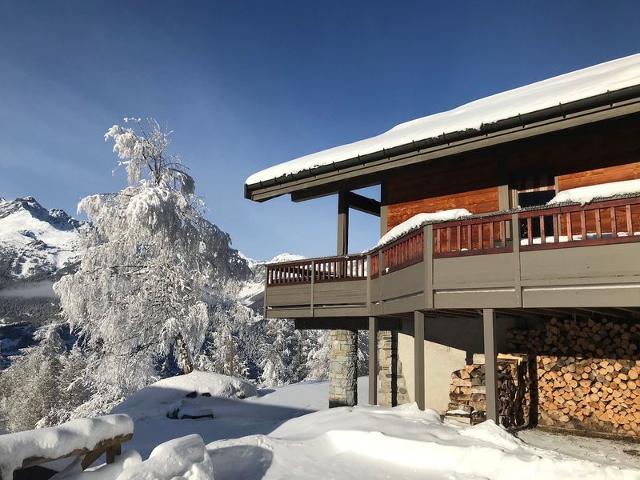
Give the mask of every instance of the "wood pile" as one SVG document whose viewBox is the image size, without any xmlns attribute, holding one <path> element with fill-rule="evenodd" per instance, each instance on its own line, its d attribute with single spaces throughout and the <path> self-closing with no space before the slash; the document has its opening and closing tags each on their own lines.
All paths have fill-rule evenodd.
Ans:
<svg viewBox="0 0 640 480">
<path fill-rule="evenodd" d="M 631 322 L 599 320 L 553 319 L 538 329 L 510 331 L 509 338 L 515 348 L 537 354 L 537 373 L 538 421 L 540 425 L 588 432 L 640 437 L 640 362 L 638 352 L 640 341 L 640 325 Z"/>
<path fill-rule="evenodd" d="M 530 396 L 529 365 L 526 356 L 508 356 L 500 355 L 497 362 L 498 374 L 499 423 L 508 428 L 524 426 L 528 423 L 529 415 Z M 474 363 L 452 373 L 447 416 L 465 419 L 470 423 L 477 423 L 486 419 L 486 397 L 485 364 Z"/>
</svg>

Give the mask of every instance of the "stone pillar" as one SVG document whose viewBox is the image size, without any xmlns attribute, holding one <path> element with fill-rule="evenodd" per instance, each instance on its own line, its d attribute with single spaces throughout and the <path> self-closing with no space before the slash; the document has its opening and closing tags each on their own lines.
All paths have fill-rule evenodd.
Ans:
<svg viewBox="0 0 640 480">
<path fill-rule="evenodd" d="M 390 407 L 410 402 L 405 380 L 402 374 L 402 366 L 397 354 L 398 344 L 398 331 L 382 330 L 378 334 L 378 342 L 379 346 L 378 351 L 379 375 L 380 387 L 378 399 L 378 405 Z"/>
<path fill-rule="evenodd" d="M 351 330 L 332 330 L 330 335 L 331 341 L 331 352 L 329 374 L 330 387 L 329 398 L 329 408 L 343 406 L 353 406 L 357 404 L 357 331 Z"/>
</svg>

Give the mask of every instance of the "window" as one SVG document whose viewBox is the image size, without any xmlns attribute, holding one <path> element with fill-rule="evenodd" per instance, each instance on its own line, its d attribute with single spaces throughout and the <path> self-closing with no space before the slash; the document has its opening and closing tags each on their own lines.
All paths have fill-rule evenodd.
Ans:
<svg viewBox="0 0 640 480">
<path fill-rule="evenodd" d="M 518 192 L 518 197 L 519 207 L 529 207 L 545 205 L 549 201 L 555 196 L 555 190 L 548 190 L 544 191 L 524 192 Z M 553 220 L 552 216 L 545 216 L 544 220 L 545 236 L 554 236 L 553 225 Z M 532 236 L 535 238 L 540 237 L 541 233 L 540 223 L 537 221 L 532 222 Z M 521 238 L 527 238 L 528 236 L 527 220 L 522 220 L 520 226 Z"/>
</svg>

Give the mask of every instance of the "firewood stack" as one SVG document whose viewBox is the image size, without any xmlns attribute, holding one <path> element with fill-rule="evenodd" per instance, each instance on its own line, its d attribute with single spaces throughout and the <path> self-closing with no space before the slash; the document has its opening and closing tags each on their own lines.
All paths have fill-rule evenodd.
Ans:
<svg viewBox="0 0 640 480">
<path fill-rule="evenodd" d="M 523 426 L 528 422 L 530 401 L 527 356 L 512 356 L 500 355 L 498 359 L 498 379 L 499 423 L 508 428 Z M 473 424 L 484 420 L 486 416 L 486 398 L 485 365 L 480 363 L 474 363 L 452 373 L 447 416 L 461 419 Z"/>
<path fill-rule="evenodd" d="M 640 362 L 638 352 L 640 341 L 640 325 L 631 322 L 599 320 L 552 320 L 542 327 L 531 330 L 510 332 L 510 340 L 516 349 L 537 353 L 538 419 L 540 425 L 588 432 L 640 437 Z"/>
</svg>

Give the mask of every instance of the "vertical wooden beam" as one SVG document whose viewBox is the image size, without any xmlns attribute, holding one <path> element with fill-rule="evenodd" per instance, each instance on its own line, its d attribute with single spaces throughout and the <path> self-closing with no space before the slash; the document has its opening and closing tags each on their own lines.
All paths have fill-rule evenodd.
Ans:
<svg viewBox="0 0 640 480">
<path fill-rule="evenodd" d="M 430 309 L 434 307 L 433 282 L 433 252 L 434 248 L 433 241 L 433 225 L 429 224 L 424 227 L 423 234 L 423 240 L 424 276 L 424 288 L 425 308 Z"/>
<path fill-rule="evenodd" d="M 501 156 L 497 161 L 498 173 L 498 208 L 502 211 L 511 209 L 511 193 L 509 185 L 508 171 L 507 168 L 507 161 L 505 157 Z"/>
<path fill-rule="evenodd" d="M 388 213 L 387 196 L 387 192 L 386 183 L 383 181 L 380 187 L 380 197 L 381 201 L 380 214 L 380 237 L 387 233 L 388 229 Z"/>
<path fill-rule="evenodd" d="M 415 400 L 420 410 L 425 410 L 425 354 L 424 350 L 425 328 L 425 317 L 423 312 L 419 311 L 414 311 L 414 370 L 415 376 L 414 380 L 415 386 Z"/>
<path fill-rule="evenodd" d="M 312 318 L 315 314 L 315 276 L 316 266 L 315 261 L 311 261 L 310 294 L 310 312 Z"/>
<path fill-rule="evenodd" d="M 514 287 L 517 305 L 521 307 L 522 305 L 522 292 L 521 269 L 520 246 L 520 231 L 519 218 L 517 213 L 513 213 L 511 219 L 511 227 L 512 247 L 514 262 Z"/>
<path fill-rule="evenodd" d="M 337 255 L 348 255 L 348 241 L 349 219 L 349 208 L 347 198 L 347 192 L 341 191 L 338 195 L 338 212 L 337 235 Z"/>
<path fill-rule="evenodd" d="M 377 383 L 378 373 L 378 347 L 377 336 L 379 328 L 379 323 L 378 318 L 373 316 L 369 318 L 369 338 L 368 342 L 369 352 L 369 398 L 368 403 L 371 405 L 377 405 L 377 399 L 378 387 Z"/>
<path fill-rule="evenodd" d="M 498 401 L 497 378 L 497 363 L 496 334 L 495 330 L 496 318 L 494 309 L 483 309 L 483 321 L 484 343 L 486 391 L 486 411 L 487 419 L 493 420 L 498 424 Z"/>
</svg>

